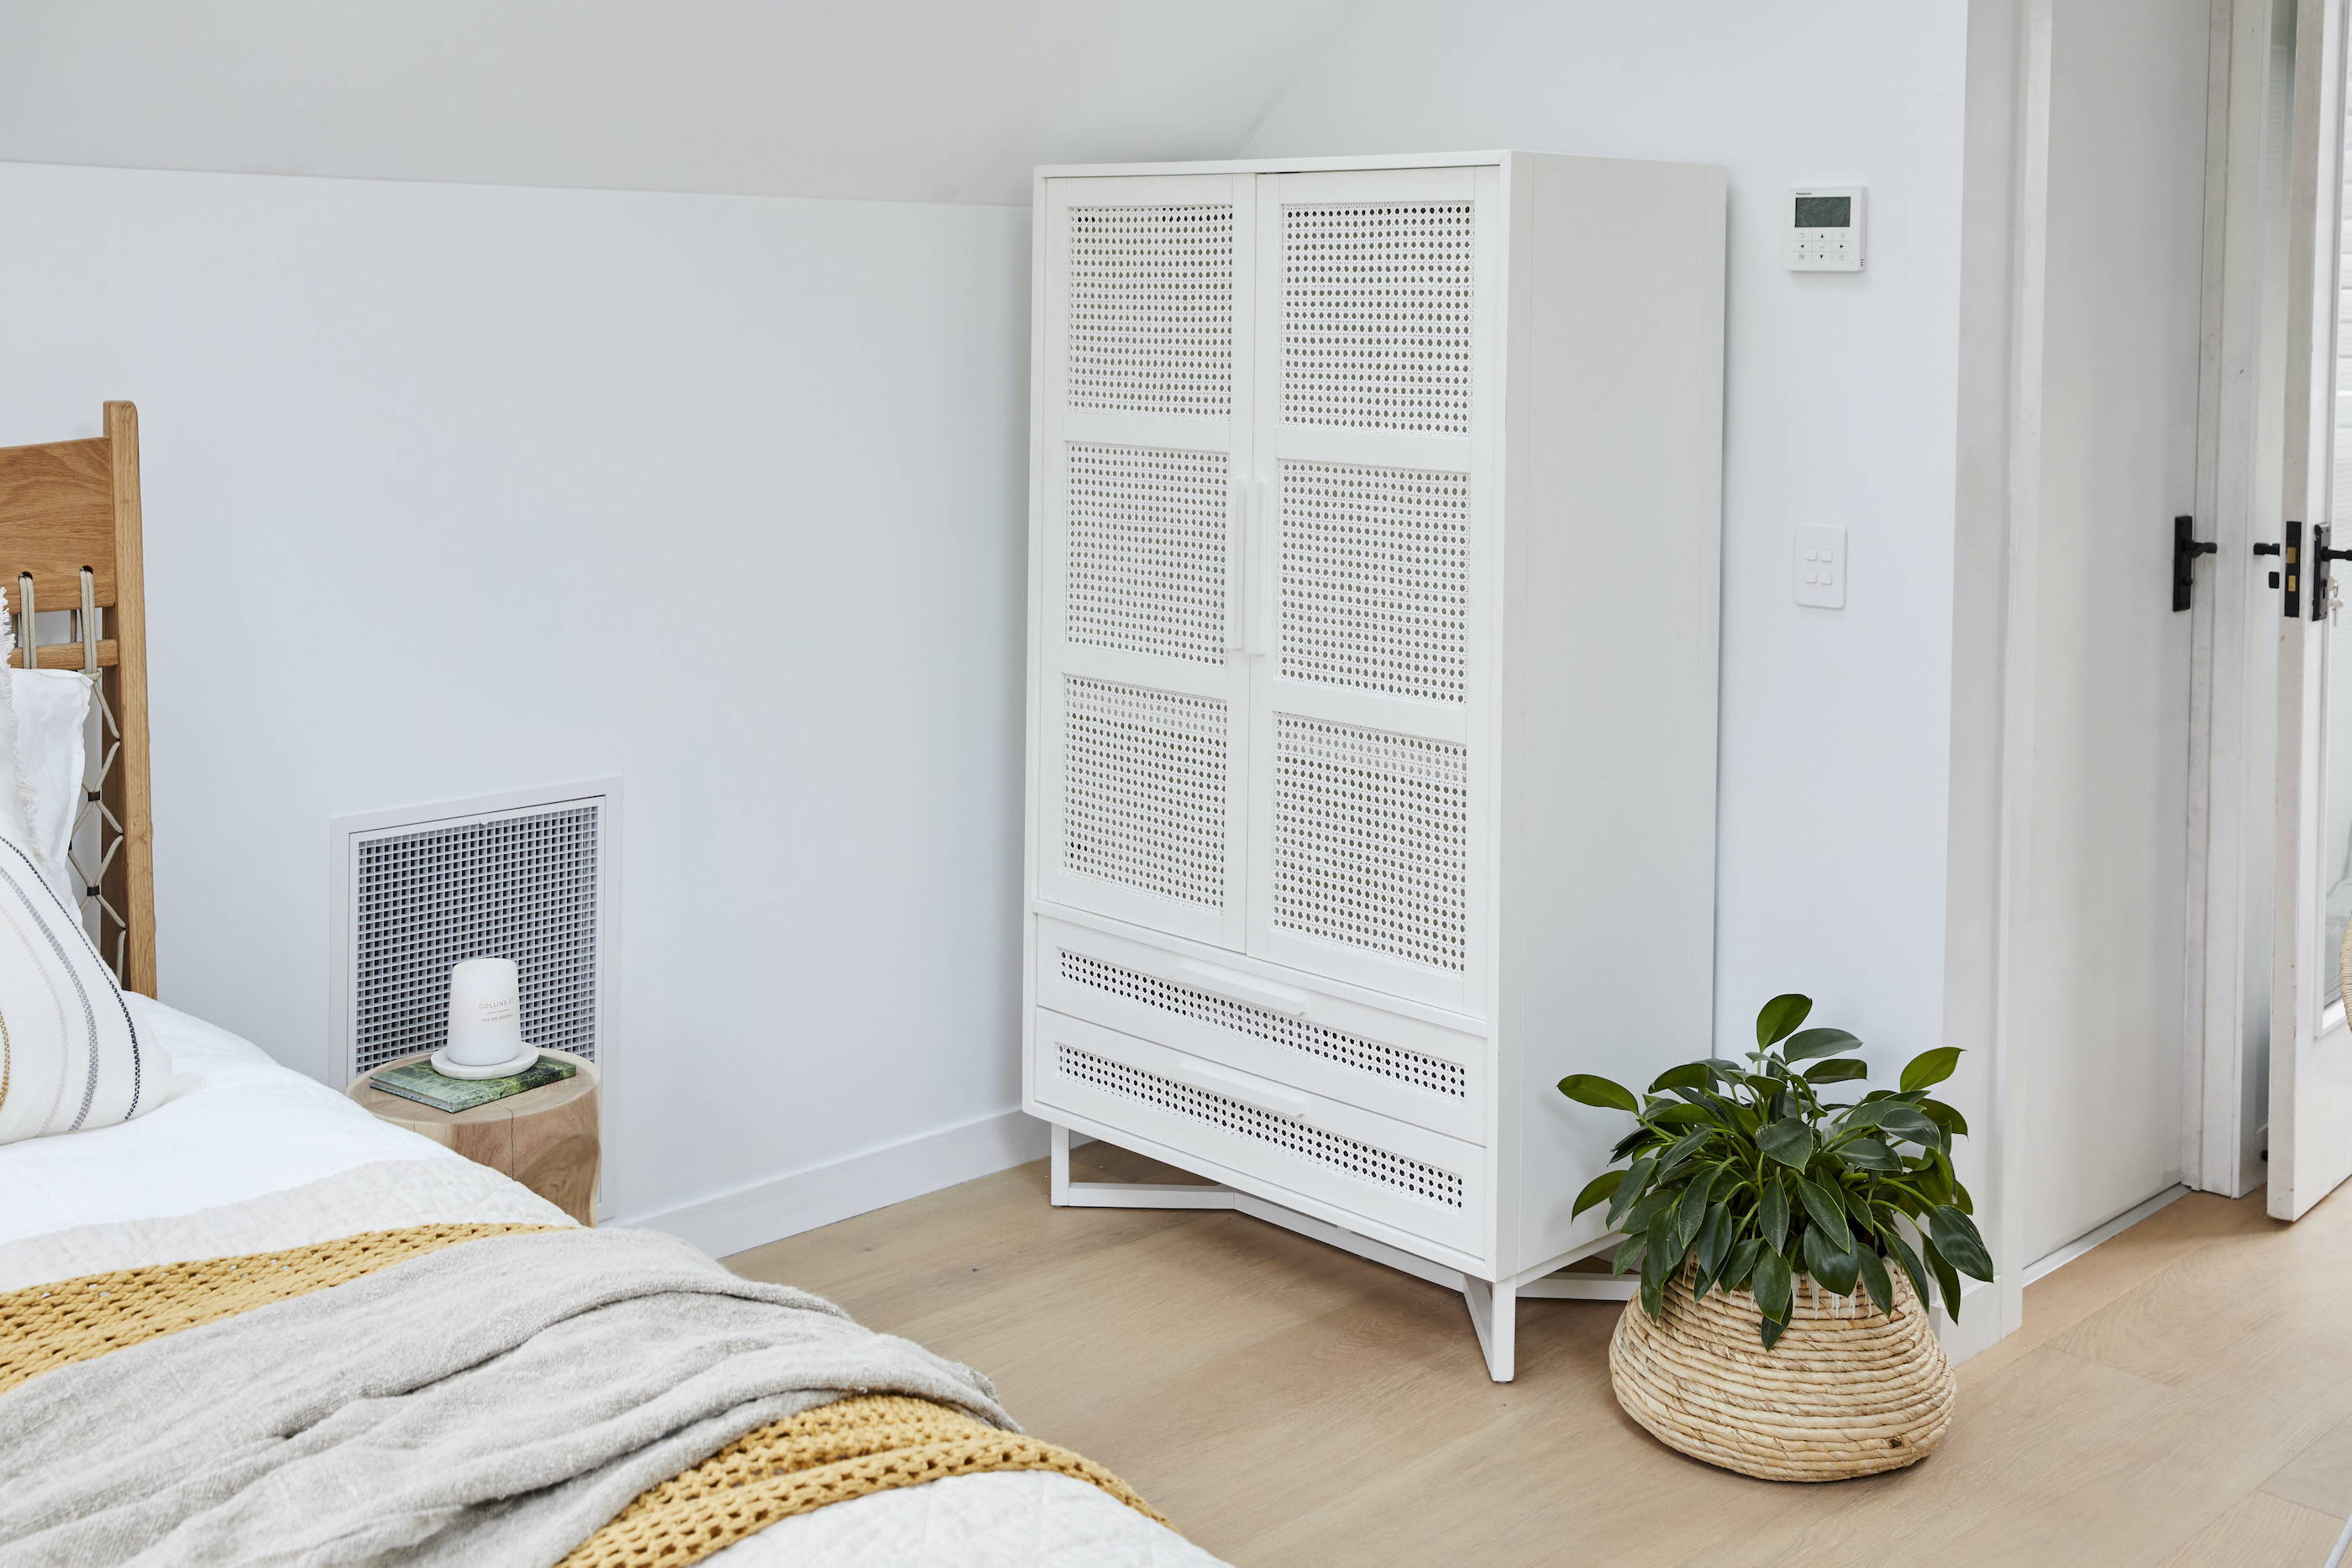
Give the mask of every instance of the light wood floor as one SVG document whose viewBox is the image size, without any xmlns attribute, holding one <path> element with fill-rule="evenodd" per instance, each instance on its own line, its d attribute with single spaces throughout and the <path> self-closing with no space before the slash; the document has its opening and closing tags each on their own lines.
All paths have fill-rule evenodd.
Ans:
<svg viewBox="0 0 2352 1568">
<path fill-rule="evenodd" d="M 1535 1301 L 1521 1305 L 1517 1382 L 1486 1380 L 1460 1296 L 1236 1214 L 1050 1208 L 1040 1162 L 737 1255 L 737 1270 L 824 1293 L 872 1327 L 906 1335 L 989 1373 L 1023 1424 L 1118 1471 L 1205 1548 L 1243 1568 L 1476 1563 L 1482 1568 L 1895 1564 L 2320 1568 L 2352 1509 L 2352 1197 L 2340 1194 L 2294 1228 L 2265 1218 L 2260 1196 L 2235 1202 L 2193 1194 L 2028 1290 L 2025 1331 L 1962 1367 L 1959 1417 L 1942 1451 L 1909 1471 L 1822 1487 L 1751 1481 L 1680 1458 L 1630 1423 L 1611 1397 L 1605 1355 L 1614 1304 Z M 1164 1169 L 1097 1144 L 1075 1157 L 1091 1179 L 1174 1179 Z"/>
</svg>

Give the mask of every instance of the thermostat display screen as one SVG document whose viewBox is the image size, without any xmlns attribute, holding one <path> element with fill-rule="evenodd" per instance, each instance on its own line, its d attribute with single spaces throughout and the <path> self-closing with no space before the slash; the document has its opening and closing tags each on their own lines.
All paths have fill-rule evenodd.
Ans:
<svg viewBox="0 0 2352 1568">
<path fill-rule="evenodd" d="M 1848 196 L 1796 196 L 1794 200 L 1794 226 L 1801 228 L 1846 227 L 1851 225 L 1852 198 Z"/>
</svg>

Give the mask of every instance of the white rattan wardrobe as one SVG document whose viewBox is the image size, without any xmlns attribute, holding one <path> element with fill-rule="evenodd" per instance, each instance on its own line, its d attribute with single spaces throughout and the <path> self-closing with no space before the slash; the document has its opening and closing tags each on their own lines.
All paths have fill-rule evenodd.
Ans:
<svg viewBox="0 0 2352 1568">
<path fill-rule="evenodd" d="M 1025 1108 L 1053 1124 L 1055 1203 L 1239 1208 L 1465 1291 L 1494 1377 L 1509 1379 L 1517 1295 L 1622 1295 L 1608 1280 L 1546 1275 L 1603 1243 L 1598 1210 L 1571 1222 L 1569 1207 L 1624 1128 L 1552 1091 L 1575 1070 L 1638 1081 L 1709 1051 L 1711 1018 L 1725 189 L 1713 167 L 1509 152 L 1041 170 L 1036 193 Z M 1218 1187 L 1071 1182 L 1069 1134 L 1093 1134 L 1213 1179 Z"/>
</svg>

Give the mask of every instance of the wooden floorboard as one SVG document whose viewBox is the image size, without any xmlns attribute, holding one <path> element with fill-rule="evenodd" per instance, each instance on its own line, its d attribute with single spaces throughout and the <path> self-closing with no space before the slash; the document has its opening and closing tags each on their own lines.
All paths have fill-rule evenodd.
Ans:
<svg viewBox="0 0 2352 1568">
<path fill-rule="evenodd" d="M 1962 1367 L 1959 1416 L 1943 1449 L 1910 1471 L 1825 1486 L 1759 1482 L 1721 1472 L 1666 1450 L 1622 1415 L 1610 1393 L 1605 1352 L 1617 1305 L 1539 1300 L 1521 1305 L 1517 1382 L 1488 1382 L 1459 1295 L 1234 1213 L 1051 1208 L 1041 1161 L 731 1257 L 738 1271 L 826 1294 L 872 1327 L 907 1335 L 988 1373 L 1024 1425 L 1117 1469 L 1203 1546 L 1243 1568 L 1313 1568 L 1339 1563 L 1615 1564 L 1862 1568 L 1917 1560 L 2037 1568 L 2320 1568 L 2352 1508 L 2352 1202 L 2340 1194 L 2293 1228 L 2267 1219 L 2261 1202 L 2190 1195 L 2027 1290 L 2024 1331 Z M 1081 1180 L 1186 1180 L 1137 1155 L 1097 1144 L 1073 1155 Z"/>
</svg>

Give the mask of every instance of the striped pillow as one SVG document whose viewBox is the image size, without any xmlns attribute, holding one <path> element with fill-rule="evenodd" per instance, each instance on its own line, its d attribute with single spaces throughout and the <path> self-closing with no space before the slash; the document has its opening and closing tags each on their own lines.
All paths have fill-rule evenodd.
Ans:
<svg viewBox="0 0 2352 1568">
<path fill-rule="evenodd" d="M 76 915 L 66 908 L 20 844 L 0 837 L 0 1143 L 110 1125 L 129 1120 L 152 1103 L 156 1061 L 144 1047 L 113 977 L 95 951 Z"/>
</svg>

